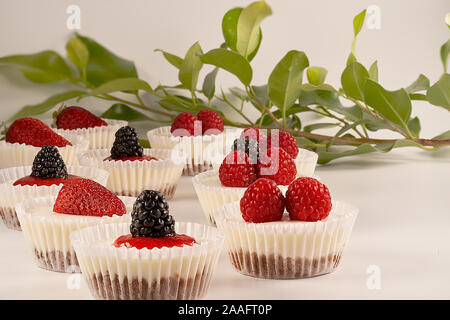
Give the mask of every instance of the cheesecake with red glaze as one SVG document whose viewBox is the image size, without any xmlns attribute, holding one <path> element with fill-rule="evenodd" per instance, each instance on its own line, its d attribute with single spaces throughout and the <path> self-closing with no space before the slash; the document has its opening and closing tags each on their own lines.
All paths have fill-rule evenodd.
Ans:
<svg viewBox="0 0 450 320">
<path fill-rule="evenodd" d="M 203 297 L 207 290 L 223 244 L 223 234 L 215 228 L 193 223 L 177 223 L 176 229 L 174 217 L 169 214 L 169 206 L 161 192 L 146 189 L 136 198 L 131 215 L 131 224 L 119 224 L 98 226 L 77 231 L 70 236 L 79 260 L 82 273 L 94 297 L 98 299 L 118 300 L 195 299 Z"/>
<path fill-rule="evenodd" d="M 108 182 L 108 188 L 118 195 L 137 197 L 142 191 L 148 189 L 160 191 L 167 198 L 171 198 L 174 194 L 183 169 L 182 154 L 180 151 L 172 150 L 144 149 L 141 144 L 134 128 L 126 126 L 121 128 L 116 132 L 114 144 L 110 150 L 104 149 L 92 150 L 79 154 L 79 161 L 84 165 L 101 168 L 108 171 L 111 174 Z"/>
</svg>

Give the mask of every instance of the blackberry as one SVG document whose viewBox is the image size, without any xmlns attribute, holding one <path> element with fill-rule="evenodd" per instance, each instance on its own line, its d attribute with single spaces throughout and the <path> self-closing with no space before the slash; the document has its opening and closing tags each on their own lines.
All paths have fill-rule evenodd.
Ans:
<svg viewBox="0 0 450 320">
<path fill-rule="evenodd" d="M 55 146 L 51 145 L 44 145 L 35 157 L 33 163 L 31 176 L 43 178 L 68 178 L 67 168 L 58 150 Z"/>
<path fill-rule="evenodd" d="M 143 148 L 140 143 L 137 135 L 134 128 L 128 126 L 124 126 L 118 130 L 115 134 L 115 140 L 113 145 L 111 149 L 111 158 L 115 158 L 115 159 L 123 157 L 129 157 L 134 156 L 143 157 Z"/>
<path fill-rule="evenodd" d="M 152 190 L 143 190 L 137 198 L 133 206 L 133 209 L 131 213 L 132 220 L 130 228 L 130 231 L 133 237 L 161 237 L 174 235 L 175 231 L 175 222 L 173 218 L 169 213 L 168 209 L 168 205 L 163 196 L 160 192 Z"/>
<path fill-rule="evenodd" d="M 232 147 L 232 151 L 246 153 L 249 157 L 251 161 L 252 164 L 255 164 L 259 158 L 260 153 L 259 146 L 258 142 L 255 140 L 248 137 L 242 137 L 235 140 L 234 141 Z"/>
</svg>

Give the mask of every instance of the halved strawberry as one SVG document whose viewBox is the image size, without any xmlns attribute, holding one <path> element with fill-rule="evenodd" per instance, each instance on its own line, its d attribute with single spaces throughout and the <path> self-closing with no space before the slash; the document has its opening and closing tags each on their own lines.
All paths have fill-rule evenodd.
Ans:
<svg viewBox="0 0 450 320">
<path fill-rule="evenodd" d="M 13 143 L 22 143 L 38 147 L 42 147 L 45 145 L 51 145 L 61 147 L 72 145 L 70 142 L 55 132 L 43 122 L 37 119 L 31 118 L 20 118 L 22 119 L 15 120 L 8 129 L 6 133 L 6 142 Z"/>
<path fill-rule="evenodd" d="M 76 106 L 72 106 L 66 107 L 64 106 L 54 113 L 55 122 L 58 129 L 70 129 L 89 128 L 101 126 L 107 126 L 107 123 L 102 119 L 93 114 L 87 110 L 81 107 Z"/>
</svg>

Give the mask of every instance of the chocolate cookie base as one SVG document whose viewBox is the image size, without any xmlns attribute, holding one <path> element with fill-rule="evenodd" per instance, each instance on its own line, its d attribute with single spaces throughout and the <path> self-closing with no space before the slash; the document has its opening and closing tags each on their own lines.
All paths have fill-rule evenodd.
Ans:
<svg viewBox="0 0 450 320">
<path fill-rule="evenodd" d="M 34 253 L 36 261 L 39 267 L 52 271 L 58 272 L 69 273 L 81 273 L 79 265 L 75 252 L 72 250 L 70 250 L 64 254 L 63 252 L 58 250 L 46 251 L 45 252 L 34 249 Z"/>
<path fill-rule="evenodd" d="M 277 279 L 295 279 L 312 277 L 329 273 L 335 270 L 339 264 L 342 252 L 315 259 L 291 258 L 286 258 L 279 255 L 276 256 L 272 254 L 268 256 L 255 253 L 245 252 L 241 250 L 237 252 L 229 252 L 230 259 L 234 267 L 243 274 L 260 278 Z"/>
<path fill-rule="evenodd" d="M 169 278 L 160 278 L 159 281 L 154 280 L 150 283 L 145 279 L 139 279 L 136 277 L 129 279 L 125 276 L 121 281 L 117 274 L 113 276 L 100 274 L 91 276 L 85 278 L 92 293 L 96 299 L 113 300 L 184 300 L 197 299 L 204 296 L 209 286 L 211 273 L 203 272 L 202 274 L 198 274 L 193 278 L 184 279 L 177 276 L 173 276 Z"/>
<path fill-rule="evenodd" d="M 213 165 L 210 163 L 205 162 L 202 164 L 196 164 L 192 163 L 186 164 L 183 170 L 183 172 L 182 174 L 186 176 L 194 176 L 202 172 L 207 171 L 213 169 Z"/>
<path fill-rule="evenodd" d="M 13 208 L 2 207 L 1 209 L 0 207 L 0 215 L 4 223 L 7 228 L 19 231 L 21 231 L 21 227 L 15 209 Z"/>
<path fill-rule="evenodd" d="M 166 200 L 172 199 L 177 187 L 177 185 L 173 185 L 171 186 L 165 187 L 161 189 L 157 188 L 153 189 L 160 192 L 164 195 L 164 196 Z M 136 197 L 144 190 L 139 190 L 141 191 L 126 191 L 116 192 L 114 193 L 118 196 L 123 196 Z"/>
</svg>

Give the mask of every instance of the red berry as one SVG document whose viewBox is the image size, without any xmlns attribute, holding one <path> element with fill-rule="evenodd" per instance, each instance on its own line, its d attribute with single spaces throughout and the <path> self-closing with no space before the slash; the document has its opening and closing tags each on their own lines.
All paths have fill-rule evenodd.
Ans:
<svg viewBox="0 0 450 320">
<path fill-rule="evenodd" d="M 107 123 L 102 119 L 93 114 L 87 110 L 81 107 L 75 106 L 71 106 L 69 107 L 64 107 L 56 112 L 53 117 L 56 117 L 56 125 L 58 129 L 70 129 L 89 128 L 101 126 L 107 126 Z"/>
<path fill-rule="evenodd" d="M 266 178 L 274 180 L 278 185 L 288 185 L 295 179 L 297 172 L 296 166 L 294 161 L 290 155 L 281 148 L 273 147 L 268 149 L 267 153 L 260 158 L 257 165 L 257 169 L 258 177 Z"/>
<path fill-rule="evenodd" d="M 260 130 L 257 128 L 247 128 L 241 133 L 240 137 L 243 138 L 247 137 L 257 141 L 260 146 L 260 148 L 266 146 L 267 144 L 267 137 L 264 132 Z"/>
<path fill-rule="evenodd" d="M 171 133 L 175 136 L 192 136 L 201 135 L 200 124 L 197 117 L 187 112 L 183 112 L 178 115 L 174 120 L 171 127 Z"/>
<path fill-rule="evenodd" d="M 273 133 L 272 133 L 269 139 L 268 140 L 268 144 L 269 146 L 278 147 L 282 148 L 285 151 L 294 159 L 296 158 L 299 152 L 299 148 L 297 142 L 293 136 L 287 132 L 283 131 L 278 131 Z"/>
<path fill-rule="evenodd" d="M 285 200 L 281 192 L 276 183 L 272 180 L 260 178 L 250 185 L 245 192 L 244 195 L 240 201 L 240 208 L 243 219 L 247 222 L 261 223 L 262 222 L 278 221 L 282 218 L 285 206 Z"/>
<path fill-rule="evenodd" d="M 325 219 L 329 214 L 332 207 L 331 198 L 328 188 L 316 179 L 309 177 L 300 177 L 290 184 L 286 193 L 286 208 L 290 215 L 290 220 L 311 221 L 316 221 Z"/>
<path fill-rule="evenodd" d="M 198 120 L 202 121 L 202 134 L 218 134 L 224 131 L 224 123 L 222 117 L 217 113 L 211 110 L 207 109 L 202 109 L 204 110 L 199 111 L 197 115 Z"/>
<path fill-rule="evenodd" d="M 230 152 L 224 159 L 219 169 L 219 178 L 223 186 L 230 187 L 247 187 L 257 179 L 256 169 L 254 164 L 251 164 L 250 160 L 247 154 L 240 152 Z"/>
<path fill-rule="evenodd" d="M 54 204 L 53 211 L 57 213 L 90 216 L 103 216 L 122 215 L 126 213 L 126 208 L 123 202 L 114 194 L 106 188 L 98 183 L 92 180 L 81 178 L 76 178 L 67 182 L 61 189 Z"/>
<path fill-rule="evenodd" d="M 59 147 L 64 147 L 72 144 L 67 140 L 55 132 L 43 122 L 37 119 L 31 118 L 20 118 L 22 119 L 15 120 L 8 129 L 6 133 L 6 142 L 13 143 L 22 143 L 38 147 L 42 147 L 45 145 L 51 145 Z"/>
</svg>

